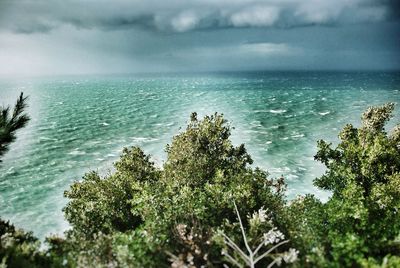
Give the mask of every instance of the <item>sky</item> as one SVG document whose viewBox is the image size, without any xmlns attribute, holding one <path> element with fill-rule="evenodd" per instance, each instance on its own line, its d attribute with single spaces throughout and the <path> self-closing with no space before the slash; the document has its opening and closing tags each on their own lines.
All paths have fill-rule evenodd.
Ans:
<svg viewBox="0 0 400 268">
<path fill-rule="evenodd" d="M 394 0 L 196 0 L 108 0 L 0 0 L 0 75 L 36 75 L 171 72 L 245 71 L 254 70 L 400 70 L 400 0 Z"/>
</svg>

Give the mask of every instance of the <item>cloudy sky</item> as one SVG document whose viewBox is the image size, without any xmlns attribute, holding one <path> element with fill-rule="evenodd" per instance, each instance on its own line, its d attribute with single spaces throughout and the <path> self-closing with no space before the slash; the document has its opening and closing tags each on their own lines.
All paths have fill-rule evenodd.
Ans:
<svg viewBox="0 0 400 268">
<path fill-rule="evenodd" d="M 273 70 L 387 70 L 400 69 L 400 7 L 397 0 L 186 0 L 109 0 L 87 1 L 79 0 L 0 0 L 0 75 L 24 75 L 94 73 L 175 72 L 186 71 Z"/>
</svg>

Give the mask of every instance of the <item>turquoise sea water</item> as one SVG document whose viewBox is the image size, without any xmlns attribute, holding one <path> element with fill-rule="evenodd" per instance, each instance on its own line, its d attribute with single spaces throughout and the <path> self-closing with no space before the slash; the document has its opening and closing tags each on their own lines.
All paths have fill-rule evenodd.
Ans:
<svg viewBox="0 0 400 268">
<path fill-rule="evenodd" d="M 13 144 L 0 167 L 0 217 L 10 220 L 18 226 L 32 231 L 41 238 L 50 233 L 59 233 L 68 228 L 61 211 L 66 202 L 62 194 L 74 180 L 78 180 L 86 172 L 93 169 L 103 173 L 108 172 L 124 146 L 139 145 L 160 165 L 165 157 L 164 148 L 174 135 L 184 128 L 191 112 L 195 111 L 201 116 L 217 112 L 223 113 L 235 128 L 232 137 L 235 144 L 244 143 L 258 166 L 268 170 L 272 177 L 283 175 L 288 181 L 288 198 L 305 193 L 314 193 L 324 199 L 329 194 L 316 190 L 312 185 L 312 180 L 323 172 L 323 167 L 312 159 L 316 151 L 316 141 L 321 138 L 337 143 L 337 133 L 347 123 L 358 125 L 361 112 L 371 105 L 382 104 L 389 101 L 400 102 L 400 73 L 356 72 L 345 73 L 335 72 L 276 72 L 254 73 L 232 73 L 184 75 L 157 75 L 85 76 L 20 79 L 0 78 L 0 105 L 13 104 L 20 91 L 30 96 L 28 113 L 33 117 L 27 128 L 19 131 L 17 142 Z M 400 107 L 397 107 L 391 126 L 400 121 Z"/>
</svg>

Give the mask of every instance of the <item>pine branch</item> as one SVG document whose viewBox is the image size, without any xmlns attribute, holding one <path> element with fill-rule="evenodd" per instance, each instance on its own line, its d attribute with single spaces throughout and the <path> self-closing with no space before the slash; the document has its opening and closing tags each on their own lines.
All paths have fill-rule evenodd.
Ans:
<svg viewBox="0 0 400 268">
<path fill-rule="evenodd" d="M 10 107 L 1 108 L 0 115 L 0 157 L 4 155 L 9 149 L 8 147 L 16 138 L 15 132 L 19 129 L 25 127 L 30 119 L 28 115 L 23 112 L 27 106 L 27 101 L 28 97 L 24 97 L 22 91 L 14 107 L 11 118 L 10 117 Z"/>
</svg>

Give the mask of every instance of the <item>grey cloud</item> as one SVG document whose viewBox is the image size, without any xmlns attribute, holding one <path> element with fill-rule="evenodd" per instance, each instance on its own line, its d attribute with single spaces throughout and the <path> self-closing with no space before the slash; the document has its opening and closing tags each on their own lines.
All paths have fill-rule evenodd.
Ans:
<svg viewBox="0 0 400 268">
<path fill-rule="evenodd" d="M 0 4 L 0 28 L 15 32 L 23 33 L 46 32 L 64 25 L 72 25 L 77 28 L 109 30 L 117 30 L 137 27 L 162 32 L 185 32 L 195 30 L 205 30 L 223 28 L 249 28 L 256 27 L 289 28 L 312 25 L 337 25 L 390 20 L 399 18 L 399 5 L 397 0 L 382 0 L 378 1 L 366 0 L 310 0 L 306 1 L 300 0 L 228 0 L 185 0 L 157 1 L 153 0 L 141 1 L 129 1 L 125 0 L 109 1 L 46 0 L 25 0 L 17 1 L 3 0 Z"/>
<path fill-rule="evenodd" d="M 42 33 L 46 33 L 49 32 L 54 29 L 54 26 L 49 24 L 37 23 L 36 23 L 32 25 L 22 25 L 18 27 L 15 27 L 13 28 L 14 32 L 24 34 Z"/>
<path fill-rule="evenodd" d="M 147 0 L 136 1 L 132 0 L 34 0 L 0 0 L 0 61 L 5 63 L 0 68 L 0 74 L 51 74 L 190 71 L 284 69 L 353 69 L 400 70 L 400 31 L 399 0 L 238 0 L 168 0 L 163 1 Z"/>
</svg>

